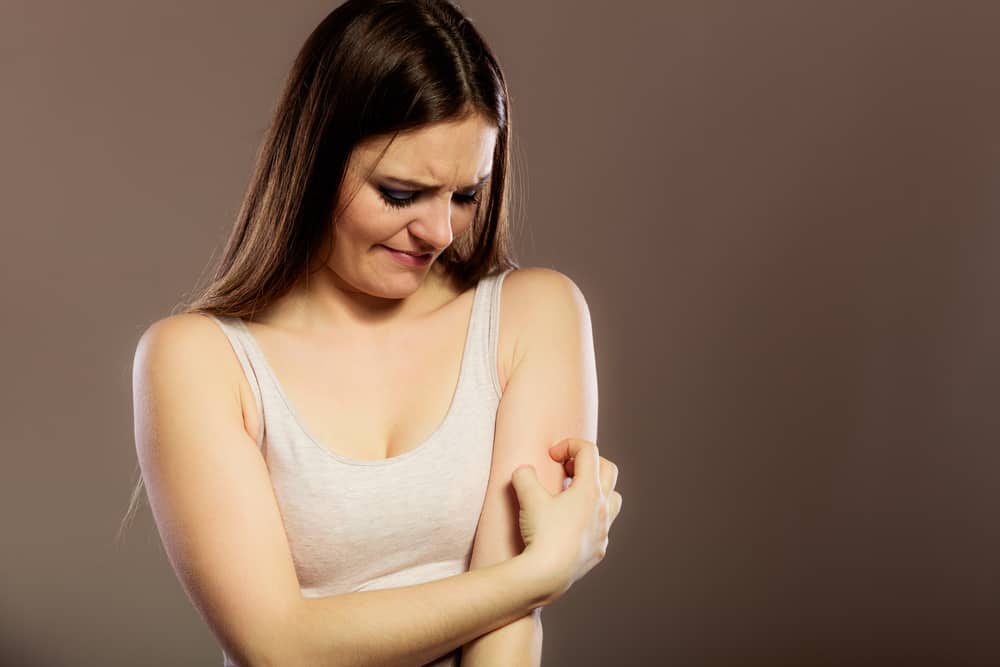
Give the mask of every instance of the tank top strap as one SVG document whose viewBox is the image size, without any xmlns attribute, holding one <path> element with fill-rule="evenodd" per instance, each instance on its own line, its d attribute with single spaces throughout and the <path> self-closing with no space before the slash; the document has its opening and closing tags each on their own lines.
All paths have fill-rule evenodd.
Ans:
<svg viewBox="0 0 1000 667">
<path fill-rule="evenodd" d="M 479 359 L 478 369 L 482 374 L 483 381 L 493 388 L 497 397 L 501 397 L 502 391 L 497 373 L 497 360 L 499 336 L 501 282 L 512 269 L 507 269 L 500 272 L 490 274 L 482 278 L 477 286 L 471 322 L 470 341 L 478 341 L 473 349 Z"/>
<path fill-rule="evenodd" d="M 263 401 L 261 388 L 256 369 L 256 365 L 251 357 L 255 354 L 255 348 L 245 337 L 245 330 L 241 327 L 242 321 L 237 318 L 206 313 L 209 318 L 216 322 L 228 339 L 237 357 L 249 384 L 255 400 L 260 426 L 256 444 L 259 450 L 262 446 L 265 430 Z"/>
</svg>

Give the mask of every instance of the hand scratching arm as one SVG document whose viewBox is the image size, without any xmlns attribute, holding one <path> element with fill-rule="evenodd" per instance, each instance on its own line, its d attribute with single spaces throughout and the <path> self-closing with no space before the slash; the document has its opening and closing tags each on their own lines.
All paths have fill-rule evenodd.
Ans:
<svg viewBox="0 0 1000 667">
<path fill-rule="evenodd" d="M 516 270 L 507 275 L 502 286 L 504 326 L 514 326 L 517 336 L 517 351 L 498 411 L 491 476 L 474 546 L 471 566 L 472 570 L 505 561 L 524 549 L 517 521 L 518 506 L 510 481 L 514 469 L 523 464 L 532 464 L 541 483 L 552 495 L 561 492 L 565 477 L 563 467 L 548 455 L 548 447 L 565 437 L 578 437 L 596 442 L 598 403 L 596 367 L 589 311 L 582 293 L 568 277 L 549 269 L 535 268 Z M 541 607 L 514 622 L 480 637 L 463 647 L 462 667 L 481 667 L 507 665 L 540 665 L 542 649 Z"/>
<path fill-rule="evenodd" d="M 246 666 L 421 665 L 529 612 L 552 594 L 532 563 L 521 557 L 489 567 L 418 585 L 310 599 L 302 597 L 283 524 L 262 455 L 244 428 L 239 386 L 234 379 L 242 376 L 238 361 L 220 329 L 207 318 L 191 314 L 171 316 L 152 325 L 138 343 L 133 368 L 133 390 L 136 448 L 151 508 L 168 557 L 186 593 L 230 657 Z"/>
</svg>

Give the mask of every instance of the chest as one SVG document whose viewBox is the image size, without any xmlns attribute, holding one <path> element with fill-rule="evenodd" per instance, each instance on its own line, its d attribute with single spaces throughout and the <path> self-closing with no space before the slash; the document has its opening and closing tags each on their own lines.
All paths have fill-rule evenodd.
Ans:
<svg viewBox="0 0 1000 667">
<path fill-rule="evenodd" d="M 358 338 L 311 341 L 263 327 L 252 328 L 254 339 L 300 422 L 323 446 L 351 459 L 374 460 L 394 457 L 420 446 L 439 428 L 448 413 L 456 391 L 465 351 L 471 307 L 471 297 L 396 337 L 378 342 Z M 495 360 L 500 387 L 506 386 L 513 351 L 513 336 L 500 323 Z M 247 433 L 256 440 L 262 421 L 248 385 L 240 388 Z"/>
</svg>

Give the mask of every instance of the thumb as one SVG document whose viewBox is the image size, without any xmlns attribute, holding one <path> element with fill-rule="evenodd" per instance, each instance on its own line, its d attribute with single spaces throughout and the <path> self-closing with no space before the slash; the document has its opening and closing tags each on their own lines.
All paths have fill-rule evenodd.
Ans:
<svg viewBox="0 0 1000 667">
<path fill-rule="evenodd" d="M 538 502 L 542 493 L 546 493 L 545 489 L 541 486 L 534 467 L 530 465 L 522 465 L 515 469 L 512 475 L 512 484 L 517 495 L 518 501 L 521 506 L 532 506 Z"/>
</svg>

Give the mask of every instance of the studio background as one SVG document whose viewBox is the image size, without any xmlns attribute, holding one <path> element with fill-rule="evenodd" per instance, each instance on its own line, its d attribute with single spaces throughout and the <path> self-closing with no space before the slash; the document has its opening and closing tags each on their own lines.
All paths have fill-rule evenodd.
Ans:
<svg viewBox="0 0 1000 667">
<path fill-rule="evenodd" d="M 571 277 L 586 295 L 593 319 L 600 391 L 599 446 L 619 467 L 624 505 L 605 560 L 544 613 L 544 665 L 834 665 L 1000 665 L 1000 525 L 995 514 L 1000 494 L 1000 316 L 1000 124 L 1000 4 L 985 2 L 584 2 L 564 0 L 466 0 L 460 3 L 495 49 L 509 81 L 521 192 L 514 222 L 520 264 L 556 268 Z M 190 291 L 221 252 L 282 82 L 303 39 L 337 3 L 308 1 L 93 2 L 5 0 L 0 6 L 3 367 L 3 462 L 0 466 L 0 663 L 7 665 L 222 665 L 221 648 L 184 594 L 167 560 L 145 499 L 122 543 L 115 538 L 137 473 L 132 424 L 131 363 L 138 336 Z"/>
</svg>

